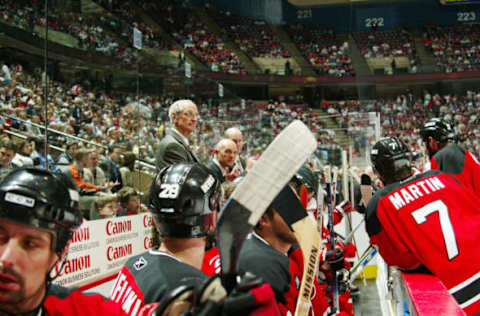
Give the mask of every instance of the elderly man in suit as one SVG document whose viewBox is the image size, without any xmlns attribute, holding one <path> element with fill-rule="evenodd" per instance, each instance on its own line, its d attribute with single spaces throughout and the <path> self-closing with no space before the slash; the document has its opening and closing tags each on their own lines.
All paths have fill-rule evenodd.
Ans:
<svg viewBox="0 0 480 316">
<path fill-rule="evenodd" d="M 224 133 L 225 138 L 227 138 L 233 141 L 237 146 L 238 153 L 235 161 L 235 165 L 239 171 L 242 176 L 246 173 L 246 163 L 245 158 L 241 157 L 241 153 L 243 148 L 243 137 L 242 133 L 239 128 L 235 127 L 229 127 Z"/>
<path fill-rule="evenodd" d="M 234 167 L 237 154 L 237 145 L 232 140 L 228 139 L 221 139 L 217 144 L 215 148 L 215 153 L 213 158 L 208 162 L 207 167 L 214 176 L 222 183 L 226 181 L 230 182 L 236 178 L 241 175 L 238 168 Z"/>
<path fill-rule="evenodd" d="M 171 129 L 167 129 L 164 137 L 161 141 L 157 149 L 155 158 L 157 170 L 160 170 L 169 165 L 180 162 L 198 162 L 197 158 L 189 148 L 189 142 L 188 138 L 195 129 L 198 116 L 197 105 L 190 100 L 178 100 L 171 105 L 169 109 L 169 118 L 173 126 Z"/>
</svg>

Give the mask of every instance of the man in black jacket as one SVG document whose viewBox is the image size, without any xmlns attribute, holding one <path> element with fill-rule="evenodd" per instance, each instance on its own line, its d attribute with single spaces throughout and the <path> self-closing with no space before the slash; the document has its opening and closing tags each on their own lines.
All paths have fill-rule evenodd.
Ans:
<svg viewBox="0 0 480 316">
<path fill-rule="evenodd" d="M 207 167 L 214 176 L 222 183 L 226 181 L 230 182 L 239 176 L 240 176 L 240 171 L 234 167 L 237 154 L 237 146 L 232 140 L 228 139 L 222 139 L 216 144 L 215 150 L 214 157 L 208 162 Z"/>
</svg>

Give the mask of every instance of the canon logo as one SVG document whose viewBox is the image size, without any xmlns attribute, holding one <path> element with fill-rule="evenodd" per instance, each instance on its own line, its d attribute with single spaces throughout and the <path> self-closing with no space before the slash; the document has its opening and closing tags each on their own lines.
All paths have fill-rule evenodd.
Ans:
<svg viewBox="0 0 480 316">
<path fill-rule="evenodd" d="M 90 240 L 90 228 L 88 227 L 80 227 L 79 229 L 75 231 L 71 239 L 72 243 L 86 241 Z"/>
<path fill-rule="evenodd" d="M 86 256 L 78 257 L 67 260 L 62 270 L 60 272 L 59 269 L 60 268 L 57 264 L 56 268 L 56 271 L 58 276 L 67 275 L 69 274 L 87 269 L 91 267 L 91 256 L 89 255 L 84 255 Z"/>
<path fill-rule="evenodd" d="M 149 249 L 154 247 L 155 246 L 155 242 L 154 238 L 149 237 L 145 237 L 144 240 L 144 249 Z"/>
<path fill-rule="evenodd" d="M 132 244 L 124 244 L 126 245 L 115 247 L 109 246 L 107 249 L 107 257 L 108 261 L 110 261 L 118 259 L 123 257 L 132 255 Z"/>
<path fill-rule="evenodd" d="M 130 232 L 132 229 L 132 225 L 131 220 L 127 220 L 123 221 L 117 222 L 108 221 L 106 226 L 106 230 L 108 236 L 126 232 Z"/>
<path fill-rule="evenodd" d="M 150 227 L 152 227 L 154 225 L 153 221 L 153 217 L 150 215 L 146 214 L 143 219 L 143 223 L 145 228 Z"/>
</svg>

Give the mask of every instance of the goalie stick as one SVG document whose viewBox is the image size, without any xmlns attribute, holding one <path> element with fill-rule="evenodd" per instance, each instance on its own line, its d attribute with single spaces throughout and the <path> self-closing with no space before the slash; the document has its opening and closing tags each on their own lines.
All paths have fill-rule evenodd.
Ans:
<svg viewBox="0 0 480 316">
<path fill-rule="evenodd" d="M 300 120 L 295 120 L 281 132 L 267 148 L 232 194 L 220 212 L 217 227 L 217 243 L 220 256 L 223 283 L 229 293 L 234 287 L 236 282 L 236 265 L 239 253 L 246 237 L 273 200 L 277 195 L 290 180 L 299 168 L 314 151 L 317 145 L 316 139 L 305 125 Z"/>
</svg>

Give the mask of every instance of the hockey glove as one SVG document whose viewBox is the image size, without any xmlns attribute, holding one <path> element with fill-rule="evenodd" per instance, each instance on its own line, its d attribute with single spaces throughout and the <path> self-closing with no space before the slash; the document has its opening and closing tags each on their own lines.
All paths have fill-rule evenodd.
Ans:
<svg viewBox="0 0 480 316">
<path fill-rule="evenodd" d="M 330 268 L 336 271 L 345 268 L 343 251 L 338 247 L 335 247 L 335 250 L 327 250 L 325 257 L 325 262 L 327 262 L 330 266 Z"/>
<path fill-rule="evenodd" d="M 262 282 L 261 278 L 255 276 L 251 274 L 247 273 L 241 280 L 226 300 L 223 307 L 223 315 L 229 316 L 246 315 L 254 316 L 267 315 L 278 316 L 280 315 L 274 293 L 270 285 Z"/>
</svg>

